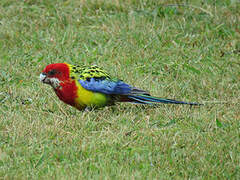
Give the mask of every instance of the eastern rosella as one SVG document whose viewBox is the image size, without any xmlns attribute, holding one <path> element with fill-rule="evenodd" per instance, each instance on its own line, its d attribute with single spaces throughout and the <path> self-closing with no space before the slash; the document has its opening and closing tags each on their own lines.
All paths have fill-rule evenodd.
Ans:
<svg viewBox="0 0 240 180">
<path fill-rule="evenodd" d="M 92 107 L 96 108 L 114 104 L 116 102 L 129 102 L 141 104 L 166 103 L 179 104 L 200 105 L 197 103 L 179 101 L 168 99 L 164 99 L 151 96 L 148 92 L 134 87 L 126 83 L 119 79 L 113 78 L 105 71 L 98 67 L 94 65 L 89 67 L 83 66 L 77 66 L 65 63 L 48 64 L 40 75 L 40 81 L 47 84 L 51 85 L 59 99 L 68 104 L 80 110 L 87 108 Z"/>
</svg>

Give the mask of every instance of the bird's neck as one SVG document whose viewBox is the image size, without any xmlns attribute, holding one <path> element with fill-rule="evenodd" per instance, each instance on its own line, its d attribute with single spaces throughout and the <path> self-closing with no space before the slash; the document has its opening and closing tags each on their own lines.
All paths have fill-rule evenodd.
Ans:
<svg viewBox="0 0 240 180">
<path fill-rule="evenodd" d="M 76 86 L 74 81 L 65 81 L 60 83 L 60 87 L 56 89 L 54 89 L 54 90 L 56 94 L 59 98 L 59 99 L 68 104 L 72 106 L 75 106 L 75 99 L 77 96 L 77 86 Z"/>
</svg>

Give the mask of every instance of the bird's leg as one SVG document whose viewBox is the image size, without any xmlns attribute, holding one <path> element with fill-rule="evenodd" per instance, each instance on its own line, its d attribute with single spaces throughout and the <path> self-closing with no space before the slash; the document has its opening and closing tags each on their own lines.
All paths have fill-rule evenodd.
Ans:
<svg viewBox="0 0 240 180">
<path fill-rule="evenodd" d="M 91 107 L 87 106 L 84 110 L 84 112 L 89 112 L 93 109 Z"/>
</svg>

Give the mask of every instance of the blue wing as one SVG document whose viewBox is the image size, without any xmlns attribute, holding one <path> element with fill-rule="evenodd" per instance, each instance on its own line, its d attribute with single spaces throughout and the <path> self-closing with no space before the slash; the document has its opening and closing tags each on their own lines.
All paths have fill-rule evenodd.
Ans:
<svg viewBox="0 0 240 180">
<path fill-rule="evenodd" d="M 82 87 L 86 89 L 94 92 L 98 92 L 106 94 L 124 95 L 129 94 L 132 92 L 132 87 L 129 85 L 120 80 L 116 81 L 112 81 L 108 79 L 104 79 L 90 78 L 86 80 L 83 80 L 81 79 L 77 81 L 82 85 Z"/>
<path fill-rule="evenodd" d="M 147 92 L 143 90 L 139 89 L 138 89 L 127 84 L 122 81 L 118 80 L 119 81 L 112 81 L 109 79 L 89 78 L 87 80 L 83 80 L 81 79 L 77 81 L 82 85 L 82 87 L 86 89 L 94 92 L 98 92 L 111 95 L 120 95 L 123 99 L 118 100 L 121 102 L 128 102 L 144 104 L 162 103 L 181 104 L 198 105 L 202 105 L 198 103 L 187 102 L 168 99 L 165 99 L 161 98 L 153 97 Z"/>
</svg>

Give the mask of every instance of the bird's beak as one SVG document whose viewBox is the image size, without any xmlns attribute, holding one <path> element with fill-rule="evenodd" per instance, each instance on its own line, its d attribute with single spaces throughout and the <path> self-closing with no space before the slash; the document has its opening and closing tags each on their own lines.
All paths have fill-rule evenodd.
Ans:
<svg viewBox="0 0 240 180">
<path fill-rule="evenodd" d="M 46 83 L 48 82 L 46 82 L 47 76 L 47 74 L 43 72 L 44 73 L 41 73 L 39 77 L 41 82 Z"/>
</svg>

